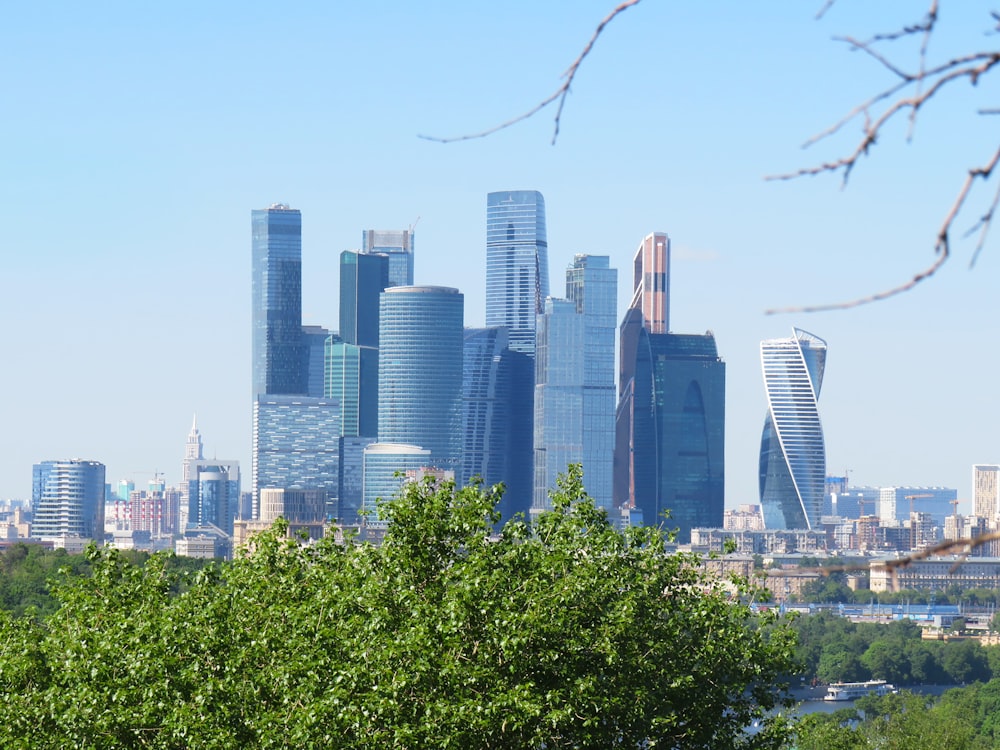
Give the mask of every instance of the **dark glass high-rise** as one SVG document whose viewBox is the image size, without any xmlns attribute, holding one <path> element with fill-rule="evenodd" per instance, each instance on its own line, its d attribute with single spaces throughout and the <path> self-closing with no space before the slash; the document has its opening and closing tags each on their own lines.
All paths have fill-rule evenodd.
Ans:
<svg viewBox="0 0 1000 750">
<path fill-rule="evenodd" d="M 307 388 L 306 353 L 303 341 L 301 313 L 301 213 L 285 204 L 273 204 L 267 209 L 252 210 L 252 396 L 264 394 L 305 394 Z"/>
</svg>

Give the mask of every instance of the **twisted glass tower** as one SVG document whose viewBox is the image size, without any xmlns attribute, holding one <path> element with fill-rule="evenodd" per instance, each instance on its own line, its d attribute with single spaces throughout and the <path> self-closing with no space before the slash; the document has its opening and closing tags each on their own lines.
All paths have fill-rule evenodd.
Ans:
<svg viewBox="0 0 1000 750">
<path fill-rule="evenodd" d="M 760 347 L 762 367 L 768 406 L 761 443 L 759 477 L 760 495 L 765 526 L 769 528 L 814 529 L 819 527 L 825 488 L 825 449 L 822 428 L 817 406 L 825 365 L 827 348 L 826 342 L 810 333 L 796 328 L 791 338 L 763 340 Z"/>
</svg>

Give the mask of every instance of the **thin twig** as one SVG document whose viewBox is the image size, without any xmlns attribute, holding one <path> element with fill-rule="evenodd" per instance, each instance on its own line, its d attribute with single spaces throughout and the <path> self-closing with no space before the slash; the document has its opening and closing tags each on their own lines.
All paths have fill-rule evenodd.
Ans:
<svg viewBox="0 0 1000 750">
<path fill-rule="evenodd" d="M 826 13 L 834 4 L 837 0 L 826 0 L 823 5 L 816 14 L 815 19 L 818 20 L 822 19 Z"/>
<path fill-rule="evenodd" d="M 825 304 L 801 306 L 794 306 L 782 308 L 773 308 L 765 310 L 765 315 L 773 315 L 795 313 L 809 313 L 848 309 L 889 298 L 910 290 L 934 274 L 944 264 L 948 257 L 948 253 L 943 253 L 929 266 L 901 285 L 866 296 L 846 301 Z"/>
<path fill-rule="evenodd" d="M 978 230 L 980 234 L 977 244 L 970 262 L 970 268 L 974 266 L 991 227 L 997 206 L 1000 201 L 1000 184 L 998 184 L 997 190 L 987 211 L 967 233 L 972 234 Z M 988 179 L 1000 160 L 1000 148 L 989 163 L 978 170 L 971 170 L 967 178 L 966 185 L 971 187 L 971 183 L 977 176 L 984 180 Z"/>
<path fill-rule="evenodd" d="M 875 141 L 881 127 L 898 112 L 912 107 L 918 109 L 932 97 L 944 86 L 960 78 L 968 77 L 973 84 L 977 83 L 980 77 L 1000 63 L 1000 52 L 981 52 L 953 59 L 928 71 L 926 77 L 936 79 L 932 87 L 921 93 L 896 100 L 872 123 L 863 129 L 864 137 L 852 154 L 834 161 L 788 173 L 766 176 L 765 180 L 787 180 L 803 176 L 844 169 L 858 160 Z M 857 106 L 835 124 L 814 136 L 802 145 L 806 148 L 837 133 L 843 126 L 870 111 L 873 106 L 893 96 L 912 83 L 914 78 L 898 83 Z"/>
<path fill-rule="evenodd" d="M 969 170 L 959 191 L 938 232 L 935 247 L 937 257 L 933 263 L 903 284 L 868 296 L 842 302 L 819 305 L 781 308 L 766 310 L 764 314 L 807 313 L 846 309 L 878 301 L 908 291 L 936 273 L 950 256 L 950 235 L 954 222 L 965 203 L 976 179 L 987 180 L 1000 161 L 1000 147 L 989 162 L 982 166 Z M 989 210 L 973 228 L 981 231 L 979 246 L 981 247 L 992 221 L 994 210 L 1000 200 L 999 190 Z"/>
<path fill-rule="evenodd" d="M 929 44 L 931 34 L 938 17 L 938 0 L 932 0 L 931 6 L 928 13 L 921 43 L 919 58 L 919 76 L 917 82 L 917 95 L 921 93 L 922 87 L 926 74 L 926 55 Z M 908 128 L 907 140 L 911 140 L 916 124 L 916 109 L 913 109 L 910 114 L 910 120 Z"/>
<path fill-rule="evenodd" d="M 803 146 L 808 147 L 841 131 L 845 125 L 863 118 L 861 138 L 851 152 L 840 158 L 790 173 L 767 176 L 767 180 L 785 180 L 831 172 L 842 172 L 842 184 L 846 185 L 854 168 L 876 143 L 887 123 L 902 112 L 908 111 L 908 141 L 912 136 L 918 111 L 943 88 L 961 79 L 966 79 L 973 85 L 1000 63 L 1000 51 L 978 52 L 953 58 L 937 66 L 927 67 L 927 50 L 938 19 L 938 0 L 930 0 L 930 6 L 923 21 L 888 34 L 879 34 L 864 42 L 850 36 L 837 39 L 867 54 L 900 80 L 855 107 L 833 125 L 809 139 Z M 965 206 L 976 179 L 988 180 L 1000 158 L 1000 150 L 982 166 L 969 170 L 939 229 L 934 246 L 935 260 L 903 284 L 852 300 L 827 304 L 770 309 L 765 314 L 802 313 L 847 309 L 889 298 L 910 290 L 936 273 L 951 255 L 950 239 L 954 222 Z M 874 46 L 881 42 L 889 42 L 916 34 L 922 35 L 918 57 L 918 70 L 913 73 L 907 72 Z M 979 232 L 979 239 L 970 264 L 974 264 L 989 232 L 1000 198 L 999 188 L 988 209 L 968 233 Z M 913 85 L 912 95 L 904 95 L 905 88 Z M 980 114 L 993 114 L 1000 110 L 985 109 Z M 1000 15 L 993 14 L 1000 28 Z M 821 12 L 826 11 L 833 2 L 828 2 Z"/>
<path fill-rule="evenodd" d="M 826 576 L 836 573 L 853 573 L 868 569 L 872 567 L 892 571 L 907 567 L 914 562 L 926 559 L 935 556 L 953 554 L 962 556 L 952 567 L 951 572 L 966 559 L 971 551 L 987 543 L 1000 540 L 1000 532 L 992 532 L 972 538 L 963 538 L 955 540 L 948 540 L 909 554 L 901 558 L 886 560 L 874 560 L 869 567 L 855 564 L 798 568 L 786 572 L 791 573 L 817 573 Z"/>
<path fill-rule="evenodd" d="M 440 143 L 449 143 L 486 137 L 528 119 L 555 102 L 559 101 L 554 119 L 554 130 L 551 144 L 555 144 L 558 137 L 562 110 L 574 79 L 583 61 L 590 52 L 607 25 L 625 10 L 638 4 L 642 0 L 625 0 L 616 7 L 600 22 L 592 36 L 579 55 L 562 75 L 564 82 L 549 96 L 532 108 L 520 115 L 488 129 L 476 133 L 446 138 L 423 135 L 417 135 L 422 139 Z"/>
<path fill-rule="evenodd" d="M 850 36 L 840 36 L 834 37 L 834 41 L 844 42 L 850 46 L 852 50 L 859 50 L 872 57 L 882 65 L 905 82 L 912 82 L 916 76 L 905 72 L 896 66 L 883 55 L 874 48 L 870 43 L 860 41 Z"/>
</svg>

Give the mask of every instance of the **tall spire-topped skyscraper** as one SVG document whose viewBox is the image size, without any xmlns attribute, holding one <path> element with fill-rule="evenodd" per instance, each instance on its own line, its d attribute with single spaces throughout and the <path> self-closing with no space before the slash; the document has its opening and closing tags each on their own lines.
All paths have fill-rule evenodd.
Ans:
<svg viewBox="0 0 1000 750">
<path fill-rule="evenodd" d="M 761 442 L 759 472 L 760 494 L 764 523 L 766 528 L 817 529 L 822 512 L 825 487 L 825 445 L 817 404 L 824 372 L 827 348 L 826 342 L 811 333 L 795 328 L 791 338 L 763 340 L 759 346 L 768 406 Z"/>
<path fill-rule="evenodd" d="M 201 437 L 197 425 L 197 418 L 194 414 L 192 426 L 186 441 L 184 458 L 182 466 L 182 480 L 185 485 L 193 476 L 193 469 L 195 462 L 203 459 L 203 446 Z"/>
</svg>

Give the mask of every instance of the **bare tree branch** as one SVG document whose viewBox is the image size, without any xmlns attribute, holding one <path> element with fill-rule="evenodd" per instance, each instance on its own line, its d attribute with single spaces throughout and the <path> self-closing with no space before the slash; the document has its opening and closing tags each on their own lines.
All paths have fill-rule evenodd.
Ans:
<svg viewBox="0 0 1000 750">
<path fill-rule="evenodd" d="M 927 50 L 938 19 L 938 0 L 931 0 L 929 10 L 921 23 L 905 26 L 895 32 L 878 34 L 865 42 L 848 36 L 839 38 L 854 50 L 861 50 L 901 80 L 858 105 L 830 127 L 809 139 L 803 146 L 808 147 L 841 131 L 846 124 L 862 120 L 862 135 L 852 151 L 842 157 L 790 173 L 767 176 L 767 180 L 785 180 L 831 172 L 841 172 L 844 186 L 855 167 L 877 142 L 887 123 L 907 111 L 909 124 L 907 140 L 911 139 L 919 110 L 945 87 L 959 80 L 967 80 L 974 87 L 984 75 L 1000 65 L 1000 51 L 984 51 L 956 57 L 936 66 L 927 67 Z M 791 307 L 767 310 L 766 314 L 815 312 L 850 308 L 888 298 L 910 290 L 937 272 L 951 255 L 950 238 L 954 223 L 965 206 L 976 179 L 989 180 L 1000 156 L 1000 149 L 991 159 L 969 170 L 937 234 L 934 246 L 935 260 L 903 284 L 852 300 L 828 304 Z M 890 41 L 921 34 L 917 71 L 909 73 L 875 46 Z M 974 264 L 988 234 L 1000 197 L 999 189 L 989 208 L 968 233 L 981 233 L 970 265 Z M 996 109 L 981 109 L 979 114 L 992 114 L 1000 111 Z M 993 12 L 992 16 L 1000 31 L 1000 15 Z M 833 2 L 827 2 L 822 12 L 826 11 Z M 912 86 L 912 94 L 903 93 Z"/>
<path fill-rule="evenodd" d="M 972 538 L 963 538 L 955 540 L 947 540 L 899 558 L 873 561 L 875 567 L 891 571 L 896 571 L 906 567 L 914 562 L 942 555 L 955 555 L 959 557 L 950 568 L 949 573 L 954 573 L 960 565 L 966 561 L 973 550 L 990 542 L 1000 540 L 1000 532 L 992 532 Z M 826 576 L 836 573 L 854 573 L 870 569 L 854 564 L 797 568 L 793 573 L 816 573 Z"/>
<path fill-rule="evenodd" d="M 934 274 L 946 261 L 950 256 L 950 233 L 957 217 L 964 205 L 976 179 L 987 180 L 1000 161 L 1000 147 L 989 162 L 980 167 L 970 169 L 956 197 L 939 230 L 935 245 L 935 251 L 938 256 L 932 264 L 901 285 L 877 292 L 871 295 L 847 301 L 819 305 L 781 308 L 765 310 L 765 314 L 804 313 L 846 309 L 888 298 L 910 290 Z M 990 228 L 996 207 L 1000 201 L 1000 185 L 989 210 L 979 220 L 970 232 L 980 231 L 980 239 L 972 260 L 974 262 Z"/>
<path fill-rule="evenodd" d="M 624 11 L 638 4 L 642 0 L 622 0 L 599 24 L 587 44 L 561 77 L 565 81 L 555 91 L 532 108 L 520 115 L 488 129 L 476 133 L 446 138 L 423 135 L 418 135 L 419 138 L 440 143 L 449 143 L 486 137 L 530 118 L 553 103 L 558 102 L 557 109 L 554 119 L 554 130 L 551 144 L 555 144 L 559 134 L 561 116 L 565 101 L 579 68 L 608 24 Z"/>
<path fill-rule="evenodd" d="M 968 232 L 967 236 L 979 231 L 980 236 L 970 262 L 970 267 L 974 266 L 991 227 L 997 206 L 1000 201 L 1000 184 L 998 184 L 994 197 L 987 211 Z M 971 171 L 965 184 L 971 185 L 971 181 L 978 176 L 987 179 L 1000 160 L 1000 149 L 998 149 L 990 163 L 979 171 Z"/>
</svg>

